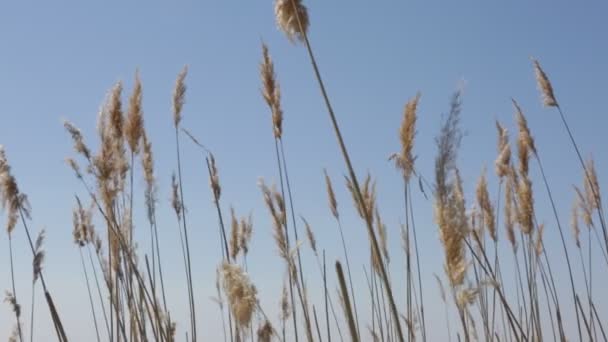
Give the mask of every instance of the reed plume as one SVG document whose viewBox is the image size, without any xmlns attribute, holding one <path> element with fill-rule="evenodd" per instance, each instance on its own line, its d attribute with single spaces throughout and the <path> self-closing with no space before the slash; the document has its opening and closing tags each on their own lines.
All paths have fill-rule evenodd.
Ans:
<svg viewBox="0 0 608 342">
<path fill-rule="evenodd" d="M 438 148 L 438 152 L 435 162 L 435 219 L 439 229 L 440 239 L 444 247 L 446 272 L 452 288 L 463 284 L 466 269 L 466 259 L 464 247 L 464 240 L 467 229 L 467 223 L 461 177 L 456 166 L 457 153 L 462 137 L 462 133 L 459 128 L 461 105 L 461 92 L 459 89 L 452 97 L 450 112 L 441 127 L 440 134 L 435 140 Z"/>
<path fill-rule="evenodd" d="M 302 2 L 302 0 L 275 0 L 274 8 L 276 20 L 279 29 L 285 33 L 290 42 L 294 42 L 297 40 L 304 41 L 304 37 L 307 33 L 309 25 L 309 18 L 307 9 Z"/>
<path fill-rule="evenodd" d="M 373 218 L 373 211 L 375 207 L 376 199 L 376 184 L 375 180 L 372 180 L 371 175 L 368 173 L 365 179 L 361 188 L 361 199 L 357 194 L 356 190 L 353 183 L 349 178 L 345 177 L 346 185 L 353 198 L 354 204 L 360 217 L 365 220 L 367 216 L 368 217 Z"/>
<path fill-rule="evenodd" d="M 337 202 L 331 181 L 331 180 L 328 175 L 326 169 L 324 169 L 324 173 L 326 186 L 326 190 L 328 195 L 328 203 L 333 216 L 337 219 L 339 219 L 339 215 Z"/>
<path fill-rule="evenodd" d="M 281 96 L 280 87 L 278 83 L 274 69 L 274 64 L 268 50 L 268 47 L 264 44 L 262 44 L 263 59 L 260 65 L 260 72 L 263 86 L 262 91 L 262 95 L 270 109 L 272 117 L 273 131 L 275 138 L 280 139 L 282 136 L 282 132 L 283 112 L 281 106 Z"/>
<path fill-rule="evenodd" d="M 231 217 L 231 226 L 230 249 L 230 256 L 235 262 L 240 250 L 240 229 L 238 220 L 235 214 L 234 208 L 230 207 Z"/>
<path fill-rule="evenodd" d="M 273 334 L 274 330 L 270 321 L 266 320 L 259 327 L 257 331 L 258 342 L 270 342 Z"/>
<path fill-rule="evenodd" d="M 12 310 L 16 317 L 20 317 L 21 315 L 21 306 L 18 302 L 15 296 L 12 292 L 6 290 L 5 295 L 4 302 L 8 303 L 11 307 Z"/>
<path fill-rule="evenodd" d="M 518 221 L 522 230 L 526 234 L 530 234 L 534 226 L 533 220 L 534 216 L 534 212 L 532 188 L 532 184 L 528 174 L 529 170 L 529 160 L 531 154 L 536 154 L 536 150 L 533 138 L 528 127 L 527 122 L 520 107 L 516 101 L 512 100 L 514 106 L 516 111 L 516 116 L 519 132 L 517 141 L 519 161 L 519 173 L 520 179 L 517 188 L 519 214 Z"/>
<path fill-rule="evenodd" d="M 36 239 L 34 247 L 33 270 L 33 282 L 35 283 L 39 278 L 41 274 L 44 260 L 45 256 L 45 252 L 42 247 L 45 237 L 45 231 L 43 228 L 39 233 Z"/>
<path fill-rule="evenodd" d="M 180 73 L 178 75 L 175 84 L 172 101 L 173 107 L 173 115 L 174 125 L 177 129 L 181 121 L 181 115 L 183 106 L 185 102 L 185 96 L 186 88 L 185 79 L 187 75 L 188 70 L 188 66 L 184 66 Z"/>
<path fill-rule="evenodd" d="M 600 194 L 600 189 L 594 162 L 593 159 L 588 159 L 585 166 L 587 171 L 588 176 L 584 184 L 585 196 L 592 210 L 594 209 L 601 210 L 600 196 L 593 195 L 595 194 Z"/>
<path fill-rule="evenodd" d="M 543 105 L 547 107 L 558 107 L 558 103 L 557 103 L 551 83 L 548 78 L 546 74 L 542 68 L 540 64 L 536 59 L 532 58 L 532 62 L 534 67 L 535 74 L 538 87 L 541 92 Z"/>
<path fill-rule="evenodd" d="M 414 138 L 416 134 L 417 107 L 420 97 L 420 93 L 417 93 L 415 97 L 409 100 L 405 106 L 403 118 L 399 131 L 399 136 L 401 144 L 401 151 L 392 155 L 389 159 L 394 160 L 396 167 L 401 170 L 405 181 L 408 182 L 414 170 L 414 165 L 415 157 L 412 152 L 414 144 Z"/>
<path fill-rule="evenodd" d="M 483 217 L 483 221 L 484 225 L 488 231 L 490 236 L 494 242 L 497 240 L 497 235 L 495 225 L 495 221 L 494 208 L 490 200 L 488 191 L 487 186 L 487 182 L 484 169 L 484 171 L 478 182 L 476 191 L 477 201 Z"/>
<path fill-rule="evenodd" d="M 124 135 L 132 153 L 136 154 L 139 152 L 141 139 L 144 132 L 144 127 L 142 103 L 142 83 L 138 72 L 135 73 L 135 83 L 133 91 L 129 99 L 129 102 L 127 116 L 124 125 Z"/>
<path fill-rule="evenodd" d="M 85 143 L 81 131 L 69 121 L 65 120 L 63 125 L 70 135 L 73 141 L 74 145 L 74 150 L 83 156 L 89 161 L 91 160 L 91 152 Z"/>
<path fill-rule="evenodd" d="M 249 326 L 252 317 L 257 305 L 257 289 L 251 282 L 248 276 L 239 265 L 224 262 L 221 268 L 224 290 L 227 296 L 229 305 L 233 315 L 241 328 L 245 328 Z"/>
<path fill-rule="evenodd" d="M 495 162 L 496 174 L 501 180 L 508 175 L 511 161 L 511 151 L 508 139 L 508 132 L 506 128 L 501 125 L 497 120 L 496 125 L 498 132 L 498 156 Z"/>
</svg>

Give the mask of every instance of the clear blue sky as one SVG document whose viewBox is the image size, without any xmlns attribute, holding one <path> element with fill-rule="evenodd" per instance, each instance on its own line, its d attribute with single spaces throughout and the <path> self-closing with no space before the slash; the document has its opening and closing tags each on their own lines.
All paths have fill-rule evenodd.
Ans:
<svg viewBox="0 0 608 342">
<path fill-rule="evenodd" d="M 175 165 L 170 99 L 175 77 L 185 63 L 190 67 L 183 124 L 216 153 L 222 185 L 224 213 L 232 203 L 241 215 L 254 212 L 254 238 L 249 259 L 250 273 L 259 290 L 263 307 L 275 318 L 283 267 L 276 256 L 269 219 L 256 184 L 260 176 L 272 183 L 276 176 L 269 112 L 259 93 L 260 41 L 268 43 L 282 88 L 285 117 L 284 136 L 297 211 L 308 218 L 315 230 L 321 248 L 327 248 L 329 261 L 341 256 L 337 230 L 328 210 L 321 169 L 326 167 L 333 177 L 348 239 L 357 254 L 354 265 L 367 262 L 367 239 L 341 180 L 345 170 L 303 46 L 290 44 L 274 23 L 272 0 L 260 1 L 122 2 L 3 2 L 0 6 L 0 144 L 4 145 L 22 191 L 28 194 L 33 210 L 33 229 L 47 228 L 45 273 L 73 341 L 92 340 L 92 323 L 76 246 L 71 242 L 73 195 L 84 193 L 63 159 L 72 155 L 71 141 L 60 124 L 65 117 L 80 127 L 91 145 L 95 143 L 96 114 L 109 88 L 120 79 L 130 91 L 135 70 L 139 68 L 143 82 L 145 122 L 155 148 L 160 191 L 162 241 L 168 267 L 171 305 L 182 330 L 186 323 L 186 296 L 173 215 L 168 206 L 170 177 Z M 555 112 L 541 107 L 529 57 L 538 57 L 549 75 L 584 154 L 594 156 L 601 183 L 608 168 L 606 103 L 608 4 L 597 0 L 580 4 L 565 1 L 469 2 L 397 1 L 375 2 L 306 1 L 311 19 L 310 36 L 355 165 L 361 175 L 368 170 L 377 178 L 380 209 L 388 226 L 394 278 L 400 277 L 403 264 L 398 229 L 404 219 L 400 176 L 385 159 L 399 148 L 397 137 L 404 102 L 421 90 L 416 148 L 419 169 L 431 179 L 435 151 L 433 140 L 451 94 L 461 80 L 465 81 L 463 124 L 467 133 L 459 160 L 470 205 L 476 179 L 485 165 L 489 169 L 492 194 L 497 190 L 492 164 L 496 155 L 494 119 L 501 120 L 514 132 L 511 97 L 518 99 L 527 115 L 556 196 L 563 223 L 568 223 L 572 183 L 581 183 L 581 173 Z M 186 204 L 193 233 L 199 325 L 211 338 L 219 338 L 217 309 L 209 299 L 214 293 L 214 269 L 218 261 L 216 218 L 200 154 L 191 144 L 183 143 Z M 432 204 L 417 193 L 415 199 L 428 316 L 443 328 L 442 309 L 432 273 L 442 274 L 443 255 L 432 218 Z M 15 234 L 19 297 L 29 318 L 30 259 L 21 225 Z M 547 224 L 546 239 L 550 252 L 560 259 L 558 234 L 538 180 L 535 189 L 539 217 Z M 147 249 L 147 227 L 143 215 L 143 179 L 136 180 L 137 227 L 142 249 Z M 49 340 L 52 329 L 43 301 L 37 302 L 37 340 Z M 4 250 L 0 265 L 0 289 L 10 289 L 6 233 L 0 234 L 0 249 Z M 305 264 L 313 296 L 318 293 L 318 271 L 306 247 Z M 14 320 L 7 305 L 0 308 L 0 338 L 6 338 Z M 567 294 L 567 279 L 559 265 L 559 287 Z M 360 291 L 366 291 L 360 265 L 355 278 Z M 606 318 L 608 297 L 596 298 Z M 433 329 L 431 339 L 441 340 L 441 329 Z"/>
</svg>

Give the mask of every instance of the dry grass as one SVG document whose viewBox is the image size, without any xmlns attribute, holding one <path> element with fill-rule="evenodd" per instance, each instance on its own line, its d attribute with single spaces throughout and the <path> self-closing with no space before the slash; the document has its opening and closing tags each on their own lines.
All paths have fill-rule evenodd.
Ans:
<svg viewBox="0 0 608 342">
<path fill-rule="evenodd" d="M 391 273 L 400 258 L 391 252 L 388 221 L 381 215 L 374 177 L 369 173 L 359 182 L 316 61 L 308 34 L 310 20 L 308 11 L 301 0 L 275 0 L 275 20 L 288 39 L 305 45 L 345 164 L 346 186 L 369 239 L 369 250 L 353 250 L 344 231 L 336 193 L 327 170 L 323 170 L 329 210 L 339 230 L 343 256 L 335 261 L 337 280 L 327 274 L 325 251 L 337 242 L 317 238 L 307 219 L 296 220 L 299 208 L 295 207 L 284 145 L 283 120 L 290 118 L 281 107 L 281 92 L 268 47 L 262 43 L 261 94 L 269 110 L 277 164 L 277 187 L 258 182 L 271 222 L 278 259 L 285 271 L 273 280 L 283 289 L 278 296 L 278 320 L 268 316 L 257 298 L 261 297 L 248 271 L 248 263 L 256 262 L 256 245 L 252 245 L 253 225 L 252 215 L 240 217 L 231 206 L 229 224 L 224 225 L 223 196 L 216 157 L 181 126 L 186 97 L 187 66 L 178 74 L 172 96 L 172 115 L 175 132 L 176 166 L 155 165 L 152 144 L 144 126 L 143 87 L 138 71 L 130 96 L 124 96 L 121 81 L 112 86 L 98 117 L 98 144 L 88 146 L 81 131 L 67 120 L 63 124 L 73 143 L 76 156 L 65 160 L 86 192 L 85 207 L 78 196 L 73 213 L 73 240 L 78 249 L 97 341 L 147 341 L 204 340 L 207 333 L 197 333 L 197 311 L 219 309 L 225 341 L 323 340 L 344 339 L 340 327 L 347 327 L 351 341 L 430 341 L 444 325 L 434 317 L 427 331 L 424 296 L 437 298 L 444 306 L 448 340 L 531 341 L 574 339 L 574 320 L 564 321 L 565 314 L 576 317 L 578 340 L 605 340 L 605 308 L 597 307 L 593 288 L 599 284 L 592 275 L 608 266 L 608 241 L 599 180 L 593 160 L 584 161 L 555 96 L 551 82 L 537 60 L 532 61 L 543 104 L 559 112 L 584 173 L 582 186 L 575 186 L 571 220 L 572 241 L 566 242 L 548 179 L 522 107 L 513 99 L 517 130 L 516 157 L 506 127 L 497 122 L 497 157 L 494 162 L 495 176 L 482 173 L 474 193 L 475 208 L 467 210 L 466 188 L 458 166 L 458 152 L 464 135 L 460 124 L 463 90 L 454 92 L 436 138 L 432 186 L 418 168 L 415 149 L 420 93 L 405 103 L 401 125 L 396 129 L 400 152 L 390 155 L 403 179 L 403 200 L 405 219 L 402 230 L 405 271 L 403 280 Z M 8 340 L 24 342 L 29 335 L 33 339 L 36 284 L 40 283 L 58 341 L 66 341 L 73 326 L 65 325 L 44 280 L 44 231 L 32 240 L 30 209 L 26 195 L 21 192 L 4 150 L 0 145 L 0 198 L 7 220 L 11 290 L 6 296 L 16 324 Z M 190 250 L 188 215 L 183 192 L 191 184 L 183 184 L 180 140 L 182 131 L 203 151 L 212 199 L 218 215 L 218 260 L 199 260 Z M 188 322 L 174 322 L 170 305 L 174 293 L 166 293 L 157 223 L 158 195 L 156 169 L 172 171 L 170 204 L 176 216 L 175 239 L 180 244 L 188 303 Z M 426 266 L 421 266 L 415 220 L 422 215 L 434 217 L 443 255 L 445 278 L 435 275 L 440 291 L 430 292 Z M 32 253 L 32 300 L 30 324 L 27 329 L 14 280 L 22 274 L 14 269 L 13 233 L 22 226 Z M 219 266 L 215 287 L 217 308 L 203 306 L 195 300 L 197 288 L 192 275 L 201 261 Z M 144 179 L 145 215 L 149 225 L 149 242 L 134 241 L 133 228 L 140 226 L 132 214 L 140 209 L 133 202 L 136 177 Z M 541 225 L 536 206 L 551 206 L 564 250 L 547 252 L 546 237 L 555 232 L 551 223 Z M 434 213 L 426 213 L 414 209 L 411 181 L 415 180 L 432 188 Z M 562 306 L 564 289 L 557 288 L 553 268 L 567 261 L 572 302 Z M 307 259 L 314 258 L 323 281 L 323 298 L 308 295 L 320 287 L 303 267 Z M 549 198 L 548 203 L 535 201 L 536 167 Z M 579 252 L 581 272 L 571 267 L 567 243 Z M 369 254 L 369 264 L 351 265 L 351 252 Z M 351 276 L 363 267 L 368 284 L 356 284 Z M 606 262 L 596 262 L 591 248 L 599 248 Z M 512 262 L 498 251 L 505 244 L 513 254 Z M 332 298 L 340 301 L 344 312 L 335 312 Z M 303 223 L 306 236 L 300 239 L 297 222 Z M 370 305 L 360 317 L 357 303 Z M 450 325 L 451 315 L 457 315 L 460 326 Z M 338 298 L 329 294 L 331 287 L 338 288 Z M 308 240 L 310 251 L 301 247 L 304 238 Z M 579 220 L 587 227 L 586 235 L 579 226 Z M 499 238 L 504 224 L 505 243 Z M 128 97 L 126 112 L 123 108 L 123 97 Z M 134 167 L 138 157 L 142 168 Z"/>
</svg>

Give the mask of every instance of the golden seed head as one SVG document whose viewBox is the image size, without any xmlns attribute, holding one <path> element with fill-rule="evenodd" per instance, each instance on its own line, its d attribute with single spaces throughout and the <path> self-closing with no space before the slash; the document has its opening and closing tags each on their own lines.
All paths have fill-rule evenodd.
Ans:
<svg viewBox="0 0 608 342">
<path fill-rule="evenodd" d="M 578 218 L 579 218 L 578 209 L 578 203 L 575 201 L 572 206 L 571 221 L 571 225 L 572 231 L 576 246 L 580 249 L 581 245 L 580 244 L 580 230 Z"/>
<path fill-rule="evenodd" d="M 548 77 L 540 65 L 540 64 L 536 59 L 532 59 L 533 64 L 538 87 L 541 92 L 542 96 L 543 105 L 549 107 L 557 107 L 558 104 L 554 95 L 553 89 Z"/>
<path fill-rule="evenodd" d="M 520 107 L 514 99 L 512 101 L 516 110 L 516 118 L 518 126 L 519 131 L 517 143 L 518 147 L 519 163 L 519 171 L 522 175 L 528 173 L 529 167 L 529 163 L 530 153 L 536 154 L 536 150 L 533 137 L 532 136 L 528 126 L 527 121 Z"/>
<path fill-rule="evenodd" d="M 64 126 L 72 138 L 74 144 L 74 148 L 76 152 L 82 154 L 86 159 L 90 161 L 91 157 L 91 153 L 89 149 L 84 142 L 84 139 L 80 130 L 70 122 L 66 120 L 64 122 Z"/>
<path fill-rule="evenodd" d="M 383 222 L 378 209 L 377 206 L 374 212 L 375 216 L 376 230 L 378 231 L 379 241 L 380 246 L 383 256 L 383 257 L 387 264 L 390 263 L 390 259 L 388 247 L 388 239 L 386 226 Z"/>
<path fill-rule="evenodd" d="M 253 232 L 253 227 L 252 218 L 251 214 L 246 218 L 241 218 L 240 223 L 240 234 L 239 232 L 240 241 L 239 243 L 244 255 L 247 255 L 249 248 L 249 244 L 251 240 Z"/>
<path fill-rule="evenodd" d="M 257 298 L 257 289 L 251 282 L 248 276 L 239 265 L 224 262 L 221 267 L 224 288 L 232 314 L 241 328 L 247 327 L 251 321 L 253 314 L 256 309 L 258 301 Z"/>
<path fill-rule="evenodd" d="M 333 188 L 331 181 L 326 170 L 324 168 L 324 173 L 326 185 L 326 188 L 328 196 L 329 206 L 333 216 L 337 219 L 339 219 L 339 213 L 337 207 L 337 202 Z"/>
<path fill-rule="evenodd" d="M 511 160 L 511 151 L 508 139 L 508 133 L 507 129 L 502 126 L 497 120 L 496 125 L 498 132 L 498 156 L 495 162 L 496 173 L 498 177 L 502 179 L 507 175 L 509 171 L 509 167 Z"/>
<path fill-rule="evenodd" d="M 186 88 L 185 80 L 188 70 L 188 66 L 184 66 L 178 75 L 175 83 L 175 87 L 173 93 L 173 102 L 172 100 L 173 108 L 173 112 L 174 124 L 177 129 L 181 121 L 181 115 L 183 106 L 185 102 L 185 98 Z"/>
<path fill-rule="evenodd" d="M 0 201 L 3 209 L 7 210 L 7 230 L 9 237 L 16 225 L 20 211 L 27 217 L 29 217 L 30 208 L 29 207 L 29 203 L 25 194 L 21 194 L 15 178 L 11 173 L 11 169 L 6 157 L 4 149 L 2 145 L 0 145 Z"/>
<path fill-rule="evenodd" d="M 219 201 L 219 199 L 221 195 L 221 187 L 219 181 L 219 175 L 214 156 L 213 154 L 209 153 L 209 159 L 210 165 L 209 163 L 210 173 L 210 186 L 212 190 L 214 197 L 214 201 Z"/>
<path fill-rule="evenodd" d="M 291 263 L 291 258 L 289 248 L 285 232 L 285 207 L 284 207 L 281 194 L 276 191 L 274 187 L 270 188 L 265 184 L 263 180 L 259 180 L 259 185 L 264 197 L 265 204 L 269 211 L 273 220 L 273 235 L 278 248 L 279 254 L 286 262 Z"/>
<path fill-rule="evenodd" d="M 520 180 L 517 190 L 519 209 L 519 214 L 518 221 L 521 229 L 524 234 L 529 234 L 533 231 L 534 223 L 533 224 L 534 212 L 532 186 L 531 181 L 526 176 Z"/>
<path fill-rule="evenodd" d="M 140 141 L 143 134 L 144 128 L 142 104 L 142 84 L 139 76 L 139 72 L 136 72 L 134 89 L 129 99 L 129 103 L 127 116 L 124 127 L 124 134 L 130 148 L 133 153 L 139 153 Z"/>
<path fill-rule="evenodd" d="M 577 195 L 578 203 L 577 203 L 580 210 L 582 210 L 581 216 L 586 226 L 590 228 L 594 226 L 592 215 L 593 210 L 591 205 L 588 201 L 587 197 L 585 195 L 578 187 L 574 186 L 575 191 Z"/>
<path fill-rule="evenodd" d="M 585 194 L 587 201 L 590 205 L 591 209 L 600 209 L 601 207 L 600 192 L 599 183 L 596 172 L 593 159 L 588 159 L 585 166 L 586 177 L 584 177 L 584 186 Z"/>
<path fill-rule="evenodd" d="M 179 185 L 178 185 L 175 173 L 173 173 L 172 176 L 172 199 L 171 203 L 174 210 L 179 220 L 180 218 L 181 220 L 181 216 L 183 209 L 179 194 Z"/>
<path fill-rule="evenodd" d="M 276 19 L 279 29 L 285 33 L 288 39 L 293 43 L 296 39 L 304 42 L 304 38 L 307 33 L 309 25 L 309 20 L 307 8 L 303 5 L 302 0 L 275 0 L 275 5 L 274 7 Z"/>
<path fill-rule="evenodd" d="M 485 170 L 478 182 L 476 193 L 478 205 L 481 210 L 481 214 L 483 218 L 483 222 L 489 233 L 493 241 L 497 241 L 497 235 L 495 226 L 494 209 L 490 199 L 487 187 L 487 182 L 485 174 Z"/>
<path fill-rule="evenodd" d="M 416 133 L 417 108 L 420 97 L 420 93 L 417 93 L 415 97 L 409 100 L 405 106 L 403 118 L 399 132 L 399 136 L 401 144 L 401 150 L 399 154 L 395 154 L 390 158 L 394 159 L 396 167 L 401 170 L 406 181 L 408 181 L 413 173 L 415 157 L 413 155 L 414 138 Z"/>
<path fill-rule="evenodd" d="M 230 250 L 230 256 L 235 262 L 240 250 L 240 238 L 239 234 L 240 234 L 239 224 L 233 207 L 230 208 L 231 218 L 231 227 Z"/>
<path fill-rule="evenodd" d="M 517 248 L 517 243 L 515 235 L 514 222 L 517 216 L 513 209 L 513 188 L 514 184 L 509 180 L 513 179 L 510 176 L 505 189 L 505 208 L 504 212 L 505 222 L 505 227 L 507 235 L 507 238 L 510 243 L 514 252 Z"/>
<path fill-rule="evenodd" d="M 365 220 L 368 218 L 372 219 L 376 201 L 376 182 L 372 180 L 371 175 L 368 173 L 363 183 L 363 185 L 360 189 L 361 191 L 362 203 L 360 200 L 354 185 L 349 178 L 345 177 L 347 187 L 353 199 L 356 208 L 361 218 Z"/>
<path fill-rule="evenodd" d="M 274 64 L 265 44 L 262 44 L 263 60 L 260 66 L 260 72 L 263 86 L 262 89 L 262 94 L 271 111 L 274 136 L 279 139 L 282 137 L 282 132 L 283 112 L 281 106 L 281 94 L 279 85 L 274 70 Z"/>
<path fill-rule="evenodd" d="M 301 218 L 304 223 L 306 231 L 307 238 L 309 242 L 311 248 L 316 255 L 317 251 L 316 240 L 313 232 L 307 220 L 303 217 L 301 217 Z"/>
<path fill-rule="evenodd" d="M 39 233 L 35 243 L 33 263 L 33 282 L 35 283 L 41 275 L 42 269 L 42 265 L 44 260 L 45 254 L 44 250 L 42 249 L 42 245 L 44 241 L 45 235 L 45 231 L 43 228 Z"/>
</svg>

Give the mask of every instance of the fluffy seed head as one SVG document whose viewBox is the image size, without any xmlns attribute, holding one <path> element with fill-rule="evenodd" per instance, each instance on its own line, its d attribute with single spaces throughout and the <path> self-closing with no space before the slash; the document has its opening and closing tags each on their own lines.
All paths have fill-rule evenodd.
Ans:
<svg viewBox="0 0 608 342">
<path fill-rule="evenodd" d="M 316 255 L 317 251 L 316 240 L 313 232 L 307 220 L 303 217 L 301 217 L 301 218 L 304 223 L 308 240 L 311 248 Z"/>
<path fill-rule="evenodd" d="M 230 207 L 231 217 L 231 227 L 230 250 L 230 257 L 235 261 L 240 251 L 240 235 L 239 237 L 240 232 L 238 220 L 235 213 L 234 208 Z"/>
<path fill-rule="evenodd" d="M 257 331 L 258 341 L 261 342 L 270 342 L 273 333 L 273 329 L 271 324 L 269 320 L 265 320 L 263 324 L 259 327 Z"/>
<path fill-rule="evenodd" d="M 240 248 L 243 252 L 244 255 L 247 255 L 249 250 L 249 244 L 251 240 L 253 232 L 253 226 L 251 213 L 247 218 L 243 217 L 240 221 L 240 233 L 239 231 L 240 243 L 239 241 Z"/>
<path fill-rule="evenodd" d="M 275 5 L 274 7 L 276 19 L 279 29 L 285 33 L 288 39 L 293 43 L 296 39 L 304 42 L 304 38 L 308 30 L 309 24 L 309 20 L 307 8 L 303 5 L 302 0 L 275 0 Z"/>
<path fill-rule="evenodd" d="M 219 180 L 219 175 L 214 156 L 213 154 L 209 153 L 209 160 L 210 182 L 210 186 L 212 190 L 214 197 L 214 201 L 219 201 L 219 199 L 221 195 L 221 188 Z"/>
<path fill-rule="evenodd" d="M 485 170 L 478 182 L 476 191 L 477 201 L 483 217 L 483 222 L 489 233 L 492 240 L 497 241 L 497 236 L 495 227 L 494 208 L 492 204 L 488 193 L 486 175 L 485 177 Z"/>
<path fill-rule="evenodd" d="M 362 204 L 356 191 L 354 185 L 348 177 L 345 177 L 347 187 L 352 196 L 354 203 L 359 215 L 362 219 L 366 220 L 366 218 L 373 218 L 373 211 L 375 207 L 376 199 L 376 182 L 372 180 L 371 175 L 368 173 L 365 179 L 361 188 L 361 195 L 363 202 Z"/>
<path fill-rule="evenodd" d="M 9 237 L 16 225 L 20 210 L 27 217 L 29 217 L 29 203 L 25 194 L 21 194 L 15 178 L 13 177 L 9 163 L 8 163 L 4 149 L 2 145 L 0 145 L 0 201 L 3 209 L 7 210 L 7 230 Z"/>
<path fill-rule="evenodd" d="M 584 185 L 585 194 L 587 201 L 592 209 L 600 209 L 601 205 L 600 196 L 600 190 L 599 183 L 596 172 L 593 159 L 588 159 L 585 166 L 586 175 Z"/>
<path fill-rule="evenodd" d="M 520 107 L 515 100 L 512 100 L 516 111 L 516 118 L 518 126 L 519 131 L 517 143 L 518 147 L 519 160 L 520 164 L 519 166 L 519 170 L 521 174 L 527 174 L 529 169 L 529 161 L 530 153 L 536 154 L 536 150 L 533 138 L 530 131 L 526 120 Z"/>
<path fill-rule="evenodd" d="M 247 327 L 251 321 L 252 316 L 257 306 L 257 289 L 251 282 L 248 276 L 239 265 L 224 262 L 221 269 L 225 294 L 226 293 L 231 311 L 237 322 L 241 328 Z"/>
<path fill-rule="evenodd" d="M 394 159 L 396 167 L 401 170 L 406 181 L 408 182 L 413 172 L 415 158 L 412 153 L 414 144 L 414 139 L 416 132 L 417 108 L 420 97 L 420 92 L 414 98 L 410 99 L 405 106 L 403 120 L 399 132 L 399 136 L 401 144 L 401 152 L 390 157 Z"/>
<path fill-rule="evenodd" d="M 514 185 L 511 181 L 512 177 L 508 177 L 509 180 L 505 188 L 505 208 L 504 206 L 505 227 L 508 241 L 509 241 L 514 252 L 517 248 L 517 243 L 515 235 L 514 222 L 517 216 L 514 212 L 513 207 L 513 189 Z"/>
<path fill-rule="evenodd" d="M 11 307 L 16 317 L 20 317 L 21 315 L 21 307 L 13 293 L 9 291 L 6 291 L 5 294 L 4 302 L 8 303 Z"/>
<path fill-rule="evenodd" d="M 498 132 L 498 156 L 495 162 L 496 172 L 497 176 L 502 180 L 508 173 L 510 162 L 511 155 L 511 151 L 508 139 L 508 133 L 507 129 L 502 126 L 497 120 L 496 125 Z"/>
<path fill-rule="evenodd" d="M 181 220 L 181 215 L 183 208 L 180 198 L 179 193 L 179 185 L 178 185 L 175 173 L 173 173 L 172 176 L 172 199 L 171 203 L 174 210 L 179 220 L 180 218 Z"/>
<path fill-rule="evenodd" d="M 173 94 L 173 102 L 172 100 L 173 108 L 173 115 L 174 123 L 175 127 L 178 127 L 181 121 L 181 114 L 183 106 L 185 102 L 185 98 L 186 88 L 185 80 L 188 70 L 188 66 L 184 66 L 178 75 L 176 80 L 174 89 Z"/>
<path fill-rule="evenodd" d="M 39 233 L 35 243 L 33 263 L 33 284 L 37 281 L 41 274 L 42 270 L 42 265 L 44 260 L 45 254 L 44 250 L 42 249 L 42 245 L 44 241 L 45 236 L 45 232 L 43 228 Z"/>
<path fill-rule="evenodd" d="M 138 153 L 141 139 L 144 130 L 143 125 L 142 94 L 142 84 L 139 76 L 139 72 L 136 72 L 134 89 L 129 99 L 129 103 L 127 116 L 124 128 L 124 134 L 130 148 L 133 153 Z"/>
<path fill-rule="evenodd" d="M 326 185 L 326 188 L 328 196 L 329 206 L 333 216 L 337 219 L 339 219 L 339 213 L 337 207 L 337 202 L 333 188 L 331 181 L 326 170 L 324 168 L 324 173 Z"/>
<path fill-rule="evenodd" d="M 580 210 L 582 211 L 581 216 L 586 226 L 590 228 L 594 226 L 592 215 L 593 210 L 585 195 L 578 187 L 574 186 L 575 191 L 577 195 L 578 203 L 577 203 Z"/>
<path fill-rule="evenodd" d="M 543 105 L 549 107 L 557 107 L 558 104 L 554 95 L 553 89 L 551 84 L 547 76 L 537 60 L 536 59 L 532 59 L 533 64 L 538 87 L 541 92 L 542 96 Z"/>
<path fill-rule="evenodd" d="M 520 180 L 517 190 L 519 209 L 519 214 L 518 221 L 521 228 L 524 234 L 530 234 L 532 231 L 534 226 L 533 222 L 534 214 L 532 187 L 531 181 L 526 176 Z"/>
<path fill-rule="evenodd" d="M 287 286 L 284 281 L 282 288 L 282 290 L 280 299 L 279 303 L 280 309 L 280 318 L 283 322 L 290 318 L 291 312 L 290 303 L 288 298 L 287 287 Z"/>
<path fill-rule="evenodd" d="M 383 222 L 381 216 L 377 207 L 376 208 L 374 214 L 375 219 L 376 229 L 378 233 L 380 246 L 384 259 L 388 264 L 390 261 L 388 246 L 388 239 L 386 226 Z"/>
<path fill-rule="evenodd" d="M 91 158 L 91 153 L 89 149 L 84 142 L 84 139 L 80 130 L 70 122 L 66 120 L 63 125 L 70 135 L 72 139 L 74 144 L 74 148 L 76 152 L 82 154 L 89 162 Z"/>
<path fill-rule="evenodd" d="M 273 235 L 278 248 L 279 254 L 288 264 L 291 263 L 291 258 L 286 236 L 285 233 L 285 207 L 284 207 L 281 194 L 276 191 L 274 187 L 270 188 L 265 184 L 263 180 L 259 180 L 259 185 L 264 197 L 265 204 L 269 211 L 273 220 Z"/>
<path fill-rule="evenodd" d="M 274 136 L 279 139 L 282 137 L 282 132 L 283 112 L 281 106 L 281 96 L 280 87 L 276 78 L 273 62 L 266 45 L 262 44 L 263 59 L 260 65 L 260 71 L 262 83 L 262 94 L 271 111 Z"/>
</svg>

